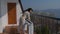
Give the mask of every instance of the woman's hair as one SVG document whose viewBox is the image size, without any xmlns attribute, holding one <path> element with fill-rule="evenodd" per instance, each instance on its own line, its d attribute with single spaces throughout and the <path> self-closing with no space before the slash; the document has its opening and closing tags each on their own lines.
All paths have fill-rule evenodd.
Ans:
<svg viewBox="0 0 60 34">
<path fill-rule="evenodd" d="M 32 10 L 33 12 L 33 9 L 31 8 L 29 8 L 24 11 L 28 11 Z"/>
<path fill-rule="evenodd" d="M 31 9 L 33 12 L 33 9 L 31 8 L 29 8 L 23 11 L 24 14 L 27 10 L 29 13 Z"/>
</svg>

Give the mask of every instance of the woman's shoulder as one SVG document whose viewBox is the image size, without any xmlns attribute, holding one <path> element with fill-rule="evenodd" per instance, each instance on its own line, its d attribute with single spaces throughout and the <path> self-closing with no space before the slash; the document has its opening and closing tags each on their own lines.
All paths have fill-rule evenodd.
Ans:
<svg viewBox="0 0 60 34">
<path fill-rule="evenodd" d="M 26 14 L 30 14 L 27 10 L 25 13 Z"/>
</svg>

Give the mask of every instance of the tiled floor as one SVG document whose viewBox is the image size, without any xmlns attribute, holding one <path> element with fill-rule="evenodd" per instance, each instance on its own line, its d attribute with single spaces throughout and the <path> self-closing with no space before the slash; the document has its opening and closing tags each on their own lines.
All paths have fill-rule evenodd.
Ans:
<svg viewBox="0 0 60 34">
<path fill-rule="evenodd" d="M 0 33 L 0 34 L 4 34 L 2 33 Z"/>
<path fill-rule="evenodd" d="M 3 33 L 0 33 L 1 34 L 23 34 L 23 32 L 21 28 L 20 33 L 18 33 L 17 28 L 17 26 L 6 26 Z M 28 32 L 27 31 L 27 33 L 28 33 Z"/>
<path fill-rule="evenodd" d="M 19 34 L 17 30 L 17 26 L 6 26 L 4 30 L 3 34 Z M 21 29 L 20 34 L 23 34 L 22 30 Z"/>
</svg>

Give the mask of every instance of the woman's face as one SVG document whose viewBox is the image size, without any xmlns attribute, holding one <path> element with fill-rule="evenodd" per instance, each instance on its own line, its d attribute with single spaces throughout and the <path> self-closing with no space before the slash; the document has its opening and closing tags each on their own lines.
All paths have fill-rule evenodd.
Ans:
<svg viewBox="0 0 60 34">
<path fill-rule="evenodd" d="M 30 13 L 32 13 L 32 10 L 30 10 Z"/>
</svg>

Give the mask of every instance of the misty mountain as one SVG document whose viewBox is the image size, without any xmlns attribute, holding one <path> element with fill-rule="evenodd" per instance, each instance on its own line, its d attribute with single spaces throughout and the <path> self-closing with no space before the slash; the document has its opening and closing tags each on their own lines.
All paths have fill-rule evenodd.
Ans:
<svg viewBox="0 0 60 34">
<path fill-rule="evenodd" d="M 57 18 L 60 18 L 60 9 L 49 9 L 45 10 L 35 10 L 35 12 L 46 12 L 55 14 Z"/>
</svg>

